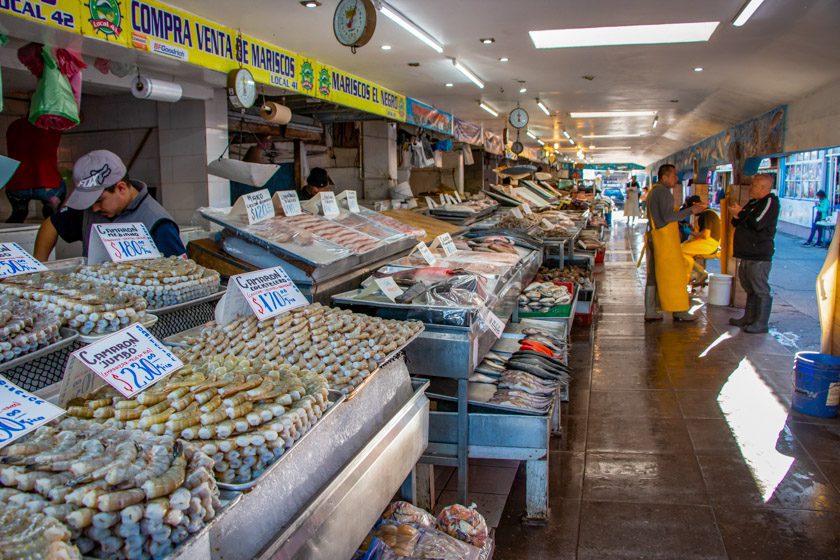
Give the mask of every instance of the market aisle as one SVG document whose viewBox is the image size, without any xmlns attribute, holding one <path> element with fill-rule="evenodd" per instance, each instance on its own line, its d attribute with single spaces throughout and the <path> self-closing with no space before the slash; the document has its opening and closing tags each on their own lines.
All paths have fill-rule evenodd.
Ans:
<svg viewBox="0 0 840 560">
<path fill-rule="evenodd" d="M 815 419 L 788 412 L 792 353 L 768 335 L 745 335 L 725 324 L 733 310 L 703 307 L 697 324 L 644 324 L 642 299 L 644 275 L 633 262 L 641 247 L 642 225 L 631 232 L 621 224 L 614 226 L 604 269 L 597 277 L 602 314 L 595 328 L 574 332 L 572 357 L 576 374 L 563 423 L 566 436 L 553 442 L 551 458 L 551 517 L 547 527 L 523 527 L 519 521 L 524 508 L 524 473 L 520 467 L 499 528 L 497 559 L 708 558 L 835 558 L 840 550 L 840 421 Z"/>
</svg>

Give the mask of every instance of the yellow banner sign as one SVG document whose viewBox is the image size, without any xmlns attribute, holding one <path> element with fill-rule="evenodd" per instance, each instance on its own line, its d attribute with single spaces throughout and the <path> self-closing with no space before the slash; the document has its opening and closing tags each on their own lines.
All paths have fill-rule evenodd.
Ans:
<svg viewBox="0 0 840 560">
<path fill-rule="evenodd" d="M 317 88 L 317 96 L 329 101 L 395 120 L 405 121 L 406 115 L 406 97 L 356 76 L 326 65 L 318 65 Z"/>
<path fill-rule="evenodd" d="M 295 54 L 251 37 L 244 35 L 239 43 L 237 59 L 242 62 L 243 66 L 249 69 L 257 82 L 279 87 L 293 91 L 300 91 L 299 82 L 299 73 L 301 66 L 301 59 Z"/>
<path fill-rule="evenodd" d="M 79 21 L 81 28 L 81 33 L 86 36 L 109 42 L 114 42 L 127 47 L 129 43 L 128 20 L 128 0 L 88 0 L 78 2 L 77 7 L 79 11 Z"/>
<path fill-rule="evenodd" d="M 36 23 L 64 30 L 81 33 L 80 20 L 80 10 L 82 6 L 80 0 L 0 0 L 0 14 L 8 14 Z"/>
</svg>

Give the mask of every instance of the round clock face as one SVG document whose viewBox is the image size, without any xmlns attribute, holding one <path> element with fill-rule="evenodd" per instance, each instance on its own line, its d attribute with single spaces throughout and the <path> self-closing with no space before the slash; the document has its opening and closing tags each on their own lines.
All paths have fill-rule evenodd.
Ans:
<svg viewBox="0 0 840 560">
<path fill-rule="evenodd" d="M 511 151 L 516 154 L 518 155 L 522 153 L 524 151 L 524 147 L 522 143 L 518 141 L 517 141 L 512 144 Z"/>
<path fill-rule="evenodd" d="M 529 120 L 529 116 L 526 110 L 522 108 L 517 108 L 510 112 L 509 121 L 512 126 L 518 129 L 524 128 L 528 124 Z"/>
<path fill-rule="evenodd" d="M 376 10 L 371 0 L 340 0 L 334 14 L 333 26 L 335 35 L 338 41 L 343 45 L 351 47 L 359 47 L 364 45 L 371 39 L 376 23 Z"/>
<path fill-rule="evenodd" d="M 249 108 L 253 106 L 256 100 L 257 94 L 257 90 L 256 83 L 250 71 L 246 69 L 243 68 L 230 72 L 228 90 L 230 102 L 237 108 Z"/>
</svg>

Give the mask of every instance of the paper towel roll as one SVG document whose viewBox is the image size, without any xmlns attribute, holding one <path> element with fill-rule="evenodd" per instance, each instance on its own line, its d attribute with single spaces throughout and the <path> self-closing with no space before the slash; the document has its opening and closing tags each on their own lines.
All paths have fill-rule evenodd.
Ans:
<svg viewBox="0 0 840 560">
<path fill-rule="evenodd" d="M 291 110 L 287 107 L 278 103 L 269 101 L 263 104 L 260 110 L 261 117 L 272 124 L 284 125 L 290 122 L 292 115 Z"/>
<path fill-rule="evenodd" d="M 182 88 L 179 83 L 170 82 L 139 76 L 134 82 L 132 88 L 132 93 L 136 98 L 156 101 L 171 102 L 176 102 L 180 100 L 182 95 Z"/>
</svg>

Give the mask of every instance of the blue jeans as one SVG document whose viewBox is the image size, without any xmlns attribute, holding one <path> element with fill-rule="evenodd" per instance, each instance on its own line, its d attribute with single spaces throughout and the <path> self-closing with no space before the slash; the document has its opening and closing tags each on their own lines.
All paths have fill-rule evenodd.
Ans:
<svg viewBox="0 0 840 560">
<path fill-rule="evenodd" d="M 66 196 L 66 188 L 63 181 L 59 187 L 51 189 L 38 188 L 32 189 L 12 191 L 6 191 L 6 194 L 12 208 L 12 213 L 5 223 L 24 223 L 28 216 L 29 204 L 30 200 L 39 200 L 43 203 L 42 210 L 42 217 L 47 218 L 57 211 Z"/>
<path fill-rule="evenodd" d="M 816 245 L 821 245 L 823 238 L 823 228 L 816 224 L 826 218 L 818 211 L 814 220 L 812 223 L 811 231 L 808 239 L 806 242 L 807 244 L 811 244 L 815 235 L 817 236 Z"/>
</svg>

